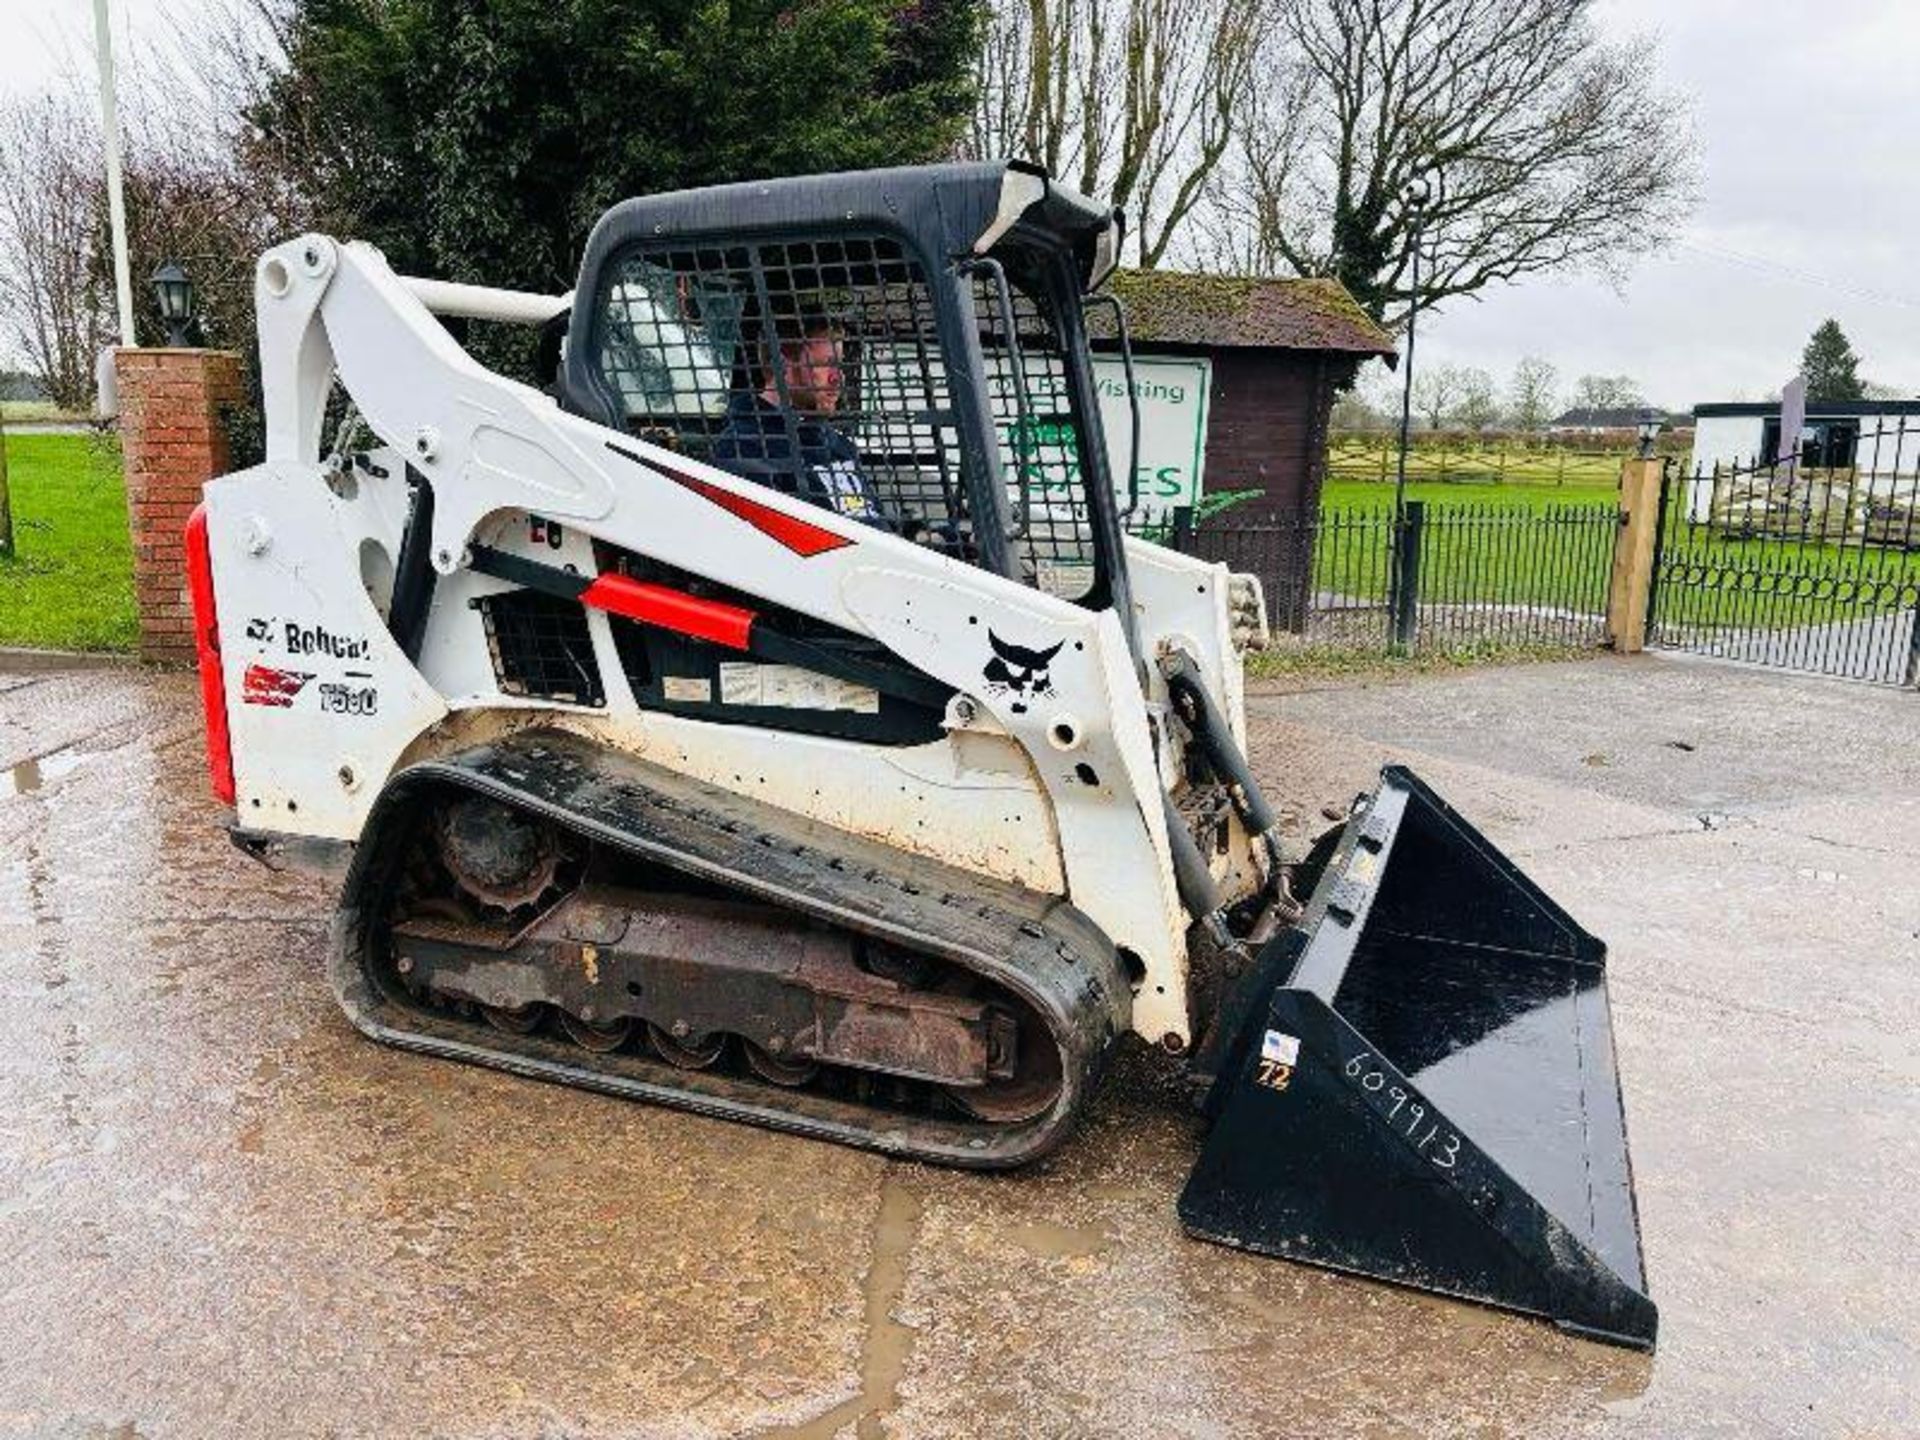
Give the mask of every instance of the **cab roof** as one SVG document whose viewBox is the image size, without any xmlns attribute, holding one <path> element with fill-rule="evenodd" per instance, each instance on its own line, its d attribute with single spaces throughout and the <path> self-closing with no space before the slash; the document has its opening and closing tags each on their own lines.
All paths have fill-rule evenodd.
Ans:
<svg viewBox="0 0 1920 1440">
<path fill-rule="evenodd" d="M 1009 236 L 1017 243 L 1066 249 L 1074 260 L 1083 289 L 1093 289 L 1112 268 L 1119 247 L 1122 219 L 1117 209 L 1095 203 L 1023 162 L 1000 160 L 886 168 L 733 183 L 633 198 L 614 205 L 597 223 L 583 255 L 581 279 L 586 286 L 610 252 L 638 240 L 651 245 L 740 241 L 827 232 L 903 231 L 929 255 L 943 257 L 986 253 Z"/>
</svg>

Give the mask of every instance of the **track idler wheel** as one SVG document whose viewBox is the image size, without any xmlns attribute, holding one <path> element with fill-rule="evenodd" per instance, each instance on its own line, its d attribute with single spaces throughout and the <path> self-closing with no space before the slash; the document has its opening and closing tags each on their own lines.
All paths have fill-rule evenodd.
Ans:
<svg viewBox="0 0 1920 1440">
<path fill-rule="evenodd" d="M 437 818 L 440 859 L 464 892 L 483 903 L 508 912 L 535 903 L 554 882 L 562 854 L 558 834 L 553 825 L 499 802 L 471 796 L 457 799 L 443 809 Z"/>
<path fill-rule="evenodd" d="M 817 1076 L 819 1069 L 818 1063 L 804 1059 L 796 1060 L 777 1057 L 755 1043 L 747 1042 L 743 1046 L 747 1063 L 754 1074 L 772 1084 L 790 1088 L 804 1086 Z"/>
<path fill-rule="evenodd" d="M 945 1086 L 945 1093 L 964 1111 L 978 1120 L 996 1124 L 1019 1124 L 1042 1115 L 1055 1103 L 1063 1086 L 1058 1049 L 1029 1012 L 1020 1025 L 1016 1071 L 1011 1077 L 991 1079 L 982 1086 Z"/>
<path fill-rule="evenodd" d="M 635 1022 L 625 1017 L 602 1023 L 594 1023 L 561 1010 L 559 1017 L 561 1029 L 574 1043 L 595 1054 L 608 1054 L 619 1050 L 633 1034 Z"/>
<path fill-rule="evenodd" d="M 648 1039 L 662 1058 L 675 1067 L 688 1070 L 703 1070 L 711 1067 L 720 1059 L 725 1047 L 725 1035 L 718 1033 L 677 1037 L 666 1028 L 648 1021 L 646 1027 Z"/>
<path fill-rule="evenodd" d="M 515 1035 L 527 1035 L 537 1029 L 542 1019 L 545 1007 L 536 1002 L 515 1006 L 496 1006 L 480 1005 L 480 1011 L 488 1023 L 502 1032 Z"/>
<path fill-rule="evenodd" d="M 1060 1085 L 1057 1076 L 1048 1082 L 1025 1079 L 991 1083 L 975 1087 L 947 1086 L 944 1092 L 968 1114 L 981 1121 L 998 1124 L 1014 1124 L 1033 1119 L 1047 1111 L 1059 1095 Z"/>
</svg>

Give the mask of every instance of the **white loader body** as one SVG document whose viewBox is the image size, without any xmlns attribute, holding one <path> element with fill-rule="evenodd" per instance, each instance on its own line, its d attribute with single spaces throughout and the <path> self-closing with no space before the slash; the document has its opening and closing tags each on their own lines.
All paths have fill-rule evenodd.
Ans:
<svg viewBox="0 0 1920 1440">
<path fill-rule="evenodd" d="M 659 764 L 917 853 L 1069 898 L 1140 964 L 1133 1029 L 1175 1049 L 1188 1044 L 1186 917 L 1175 885 L 1163 798 L 1179 754 L 1157 669 L 1136 664 L 1118 616 L 1065 601 L 562 411 L 550 396 L 486 370 L 454 342 L 420 295 L 467 313 L 529 319 L 566 301 L 403 280 L 372 247 L 309 234 L 262 257 L 257 286 L 268 452 L 265 464 L 212 482 L 205 496 L 240 823 L 253 829 L 353 841 L 384 781 L 402 764 L 537 717 Z M 602 706 L 564 706 L 502 692 L 474 600 L 511 587 L 467 567 L 475 543 L 592 574 L 594 539 L 740 585 L 771 601 L 880 642 L 912 666 L 954 687 L 942 741 L 902 748 L 709 723 L 640 709 L 626 690 L 605 614 L 588 612 L 607 693 Z M 1242 739 L 1241 667 L 1232 643 L 1227 569 L 1130 539 L 1127 556 L 1143 653 L 1176 647 L 1192 656 Z M 403 655 L 384 618 L 407 515 L 407 464 L 434 485 L 431 561 L 440 578 L 417 665 Z M 805 555 L 647 463 L 652 462 L 847 542 Z M 1058 646 L 1033 696 L 983 682 L 991 633 L 1033 648 Z M 381 444 L 352 467 L 320 454 L 327 404 L 337 382 Z M 739 679 L 803 705 L 836 703 L 787 666 Z M 1214 862 L 1216 877 L 1238 891 L 1259 881 L 1243 830 Z"/>
</svg>

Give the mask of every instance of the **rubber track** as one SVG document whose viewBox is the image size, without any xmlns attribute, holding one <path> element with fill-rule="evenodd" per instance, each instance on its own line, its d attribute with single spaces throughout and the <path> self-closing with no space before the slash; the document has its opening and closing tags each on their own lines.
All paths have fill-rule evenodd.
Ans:
<svg viewBox="0 0 1920 1440">
<path fill-rule="evenodd" d="M 410 1050 L 902 1156 L 969 1168 L 1007 1168 L 1033 1160 L 1060 1145 L 1084 1108 L 1115 1037 L 1128 1027 L 1131 993 L 1112 945 L 1089 919 L 1065 901 L 903 852 L 552 730 L 533 730 L 412 766 L 391 779 L 376 802 L 345 881 L 329 944 L 329 973 L 340 1004 L 358 1028 L 373 1039 Z M 636 1053 L 599 1056 L 546 1035 L 512 1036 L 416 1002 L 387 972 L 383 908 L 431 798 L 450 789 L 486 796 L 557 822 L 589 840 L 801 913 L 958 964 L 1015 993 L 1044 1017 L 1062 1053 L 1063 1086 L 1052 1109 L 1031 1121 L 1010 1125 L 903 1113 L 707 1071 L 684 1071 Z"/>
</svg>

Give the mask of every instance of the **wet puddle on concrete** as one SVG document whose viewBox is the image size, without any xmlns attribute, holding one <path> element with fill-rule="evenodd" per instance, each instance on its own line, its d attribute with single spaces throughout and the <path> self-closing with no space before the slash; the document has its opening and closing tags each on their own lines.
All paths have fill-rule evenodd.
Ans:
<svg viewBox="0 0 1920 1440">
<path fill-rule="evenodd" d="M 9 789 L 0 793 L 16 795 L 32 793 L 72 772 L 84 763 L 86 757 L 69 748 L 25 760 L 11 767 L 9 771 Z"/>
<path fill-rule="evenodd" d="M 1076 1228 L 1045 1221 L 1035 1221 L 1017 1226 L 1011 1232 L 1012 1240 L 1036 1258 L 1078 1260 L 1100 1255 L 1110 1248 L 1112 1241 L 1107 1231 Z"/>
<path fill-rule="evenodd" d="M 911 1357 L 916 1330 L 898 1319 L 894 1313 L 905 1292 L 909 1257 L 918 1233 L 922 1212 L 921 1198 L 898 1181 L 890 1178 L 883 1186 L 871 1263 L 864 1285 L 866 1334 L 860 1365 L 861 1390 L 856 1396 L 808 1422 L 760 1431 L 759 1440 L 834 1440 L 852 1423 L 857 1440 L 880 1440 L 884 1418 L 898 1406 L 899 1390 Z"/>
</svg>

